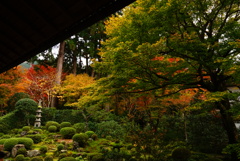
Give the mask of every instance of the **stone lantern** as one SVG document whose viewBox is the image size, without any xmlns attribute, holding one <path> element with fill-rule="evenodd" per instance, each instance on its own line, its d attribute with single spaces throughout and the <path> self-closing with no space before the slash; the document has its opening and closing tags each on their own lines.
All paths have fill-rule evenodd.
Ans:
<svg viewBox="0 0 240 161">
<path fill-rule="evenodd" d="M 41 114 L 42 112 L 41 108 L 42 110 L 41 101 L 40 99 L 38 106 L 38 108 L 36 112 L 36 121 L 35 119 L 34 127 L 39 128 L 41 125 L 41 116 L 42 118 Z"/>
</svg>

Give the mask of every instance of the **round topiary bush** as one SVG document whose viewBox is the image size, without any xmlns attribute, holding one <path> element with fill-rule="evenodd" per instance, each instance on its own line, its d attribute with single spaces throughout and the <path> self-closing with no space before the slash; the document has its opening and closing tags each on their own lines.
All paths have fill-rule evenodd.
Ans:
<svg viewBox="0 0 240 161">
<path fill-rule="evenodd" d="M 23 154 L 21 155 L 27 156 L 27 152 L 26 148 L 20 148 L 19 150 L 18 148 L 17 155 Z"/>
<path fill-rule="evenodd" d="M 60 124 L 60 128 L 69 127 L 71 127 L 72 126 L 70 122 L 63 122 Z"/>
<path fill-rule="evenodd" d="M 28 98 L 24 98 L 22 99 L 21 99 L 16 102 L 15 109 L 17 110 L 16 113 L 17 111 L 17 116 L 21 118 L 18 119 L 24 119 L 25 122 L 26 120 L 27 125 L 33 124 L 35 120 L 36 111 L 38 107 L 38 104 L 32 99 Z"/>
<path fill-rule="evenodd" d="M 172 157 L 174 161 L 186 161 L 190 158 L 191 154 L 190 150 L 186 149 L 188 148 L 182 147 L 177 147 L 179 148 L 175 148 L 172 153 Z"/>
<path fill-rule="evenodd" d="M 53 161 L 53 157 L 51 156 L 46 156 L 44 159 L 44 161 Z"/>
<path fill-rule="evenodd" d="M 86 131 L 85 134 L 87 134 L 90 139 L 94 133 L 95 134 L 93 131 Z"/>
<path fill-rule="evenodd" d="M 84 133 L 79 133 L 81 134 L 76 134 L 72 137 L 73 141 L 77 142 L 78 143 L 80 147 L 85 147 L 87 143 L 88 139 L 88 135 Z"/>
<path fill-rule="evenodd" d="M 58 144 L 57 147 L 58 152 L 59 151 L 63 150 L 64 146 L 63 144 Z"/>
<path fill-rule="evenodd" d="M 58 156 L 59 158 L 58 159 L 59 161 L 64 158 L 68 156 L 67 155 L 66 153 L 62 153 Z"/>
<path fill-rule="evenodd" d="M 30 157 L 26 157 L 25 156 L 24 161 L 30 161 L 32 159 Z"/>
<path fill-rule="evenodd" d="M 22 154 L 20 154 L 15 157 L 15 161 L 25 161 L 25 156 Z"/>
<path fill-rule="evenodd" d="M 73 125 L 73 128 L 75 128 L 77 133 L 85 132 L 86 127 L 85 123 L 77 123 Z"/>
<path fill-rule="evenodd" d="M 30 131 L 30 126 L 25 126 L 21 129 L 24 131 Z"/>
<path fill-rule="evenodd" d="M 60 133 L 64 139 L 71 139 L 76 132 L 76 130 L 72 127 L 65 127 L 61 129 L 60 132 Z"/>
<path fill-rule="evenodd" d="M 30 138 L 17 138 L 18 142 L 18 144 L 24 144 L 26 149 L 29 150 L 31 149 L 31 147 L 34 143 L 32 139 Z"/>
<path fill-rule="evenodd" d="M 28 135 L 25 137 L 31 138 L 35 144 L 40 143 L 42 140 L 42 136 L 40 134 L 36 134 L 34 135 Z"/>
<path fill-rule="evenodd" d="M 51 132 L 56 132 L 57 131 L 57 127 L 54 125 L 52 125 L 48 127 L 48 131 Z"/>
<path fill-rule="evenodd" d="M 48 121 L 45 126 L 46 126 L 46 129 L 50 128 L 48 127 L 53 125 L 56 126 L 58 131 L 60 128 L 60 124 L 58 122 L 54 121 Z"/>
<path fill-rule="evenodd" d="M 4 143 L 4 150 L 7 151 L 11 152 L 12 148 L 17 144 L 18 144 L 18 139 L 16 138 L 9 138 L 11 139 L 7 139 Z"/>
<path fill-rule="evenodd" d="M 42 154 L 46 154 L 48 150 L 47 146 L 41 146 L 39 150 L 41 153 Z"/>
<path fill-rule="evenodd" d="M 73 157 L 65 157 L 61 159 L 59 160 L 61 161 L 78 161 Z"/>
</svg>

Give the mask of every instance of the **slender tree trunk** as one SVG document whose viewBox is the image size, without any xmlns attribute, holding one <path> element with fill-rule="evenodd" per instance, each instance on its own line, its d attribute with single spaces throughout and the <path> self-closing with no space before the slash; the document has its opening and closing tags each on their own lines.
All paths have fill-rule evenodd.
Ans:
<svg viewBox="0 0 240 161">
<path fill-rule="evenodd" d="M 77 56 L 76 51 L 74 51 L 73 58 L 73 68 L 72 72 L 75 76 L 77 73 Z"/>
<path fill-rule="evenodd" d="M 89 58 L 87 54 L 86 55 L 86 73 L 89 74 L 88 64 L 88 60 Z"/>
<path fill-rule="evenodd" d="M 61 83 L 62 70 L 63 68 L 64 55 L 65 41 L 64 41 L 60 43 L 58 56 L 57 67 L 57 71 L 55 81 L 56 85 L 60 85 Z M 57 107 L 57 98 L 55 95 L 52 100 L 52 105 L 50 106 L 54 107 Z"/>
</svg>

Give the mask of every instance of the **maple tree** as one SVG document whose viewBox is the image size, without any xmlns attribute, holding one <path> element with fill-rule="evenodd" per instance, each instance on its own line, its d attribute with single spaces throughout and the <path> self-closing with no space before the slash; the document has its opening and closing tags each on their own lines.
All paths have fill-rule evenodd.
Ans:
<svg viewBox="0 0 240 161">
<path fill-rule="evenodd" d="M 150 91 L 157 97 L 174 94 L 187 89 L 197 88 L 206 90 L 209 93 L 206 102 L 210 103 L 213 109 L 219 109 L 224 127 L 227 133 L 230 144 L 237 143 L 238 135 L 232 115 L 229 111 L 231 108 L 229 101 L 229 96 L 227 88 L 229 84 L 236 84 L 240 81 L 238 74 L 240 69 L 238 55 L 240 50 L 239 45 L 239 21 L 240 17 L 239 10 L 239 1 L 235 0 L 212 0 L 208 1 L 196 0 L 192 1 L 184 0 L 183 1 L 175 0 L 170 1 L 166 0 L 157 1 L 153 0 L 140 0 L 124 10 L 122 15 L 113 17 L 107 22 L 106 31 L 108 38 L 103 44 L 103 48 L 101 50 L 102 62 L 96 62 L 95 66 L 99 71 L 109 76 L 100 80 L 103 86 L 108 89 L 108 95 L 119 93 L 138 93 Z M 232 152 L 232 160 L 237 160 L 236 152 Z M 165 91 L 171 91 L 166 94 Z"/>
<path fill-rule="evenodd" d="M 22 76 L 22 72 L 19 66 L 18 66 L 0 74 L 0 107 L 0 111 L 4 112 L 3 111 L 6 106 L 7 106 L 7 102 L 10 96 L 11 96 L 15 93 L 20 92 L 23 90 L 17 85 L 19 81 L 20 81 Z"/>
<path fill-rule="evenodd" d="M 92 85 L 95 81 L 93 77 L 88 76 L 88 74 L 77 74 L 79 75 L 69 74 L 71 75 L 67 75 L 65 80 L 64 80 L 60 86 L 56 86 L 55 88 L 59 95 L 58 97 L 66 102 L 65 105 L 66 106 L 79 107 L 77 102 L 79 98 L 80 98 L 87 93 L 87 89 L 86 88 L 90 85 Z"/>
<path fill-rule="evenodd" d="M 56 68 L 54 68 L 50 66 L 36 65 L 32 65 L 32 66 L 26 73 L 22 83 L 21 86 L 24 86 L 25 90 L 25 92 L 29 94 L 31 97 L 33 99 L 38 102 L 38 101 L 42 100 L 42 106 L 45 107 L 49 107 L 52 99 L 53 93 L 53 87 L 55 86 Z"/>
</svg>

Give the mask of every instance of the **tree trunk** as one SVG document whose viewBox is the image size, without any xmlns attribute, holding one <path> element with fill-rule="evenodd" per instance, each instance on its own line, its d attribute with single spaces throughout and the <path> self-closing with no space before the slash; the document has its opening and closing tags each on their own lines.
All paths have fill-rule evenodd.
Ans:
<svg viewBox="0 0 240 161">
<path fill-rule="evenodd" d="M 76 51 L 74 51 L 73 58 L 73 68 L 72 72 L 75 76 L 77 73 L 77 56 Z"/>
<path fill-rule="evenodd" d="M 64 55 L 65 41 L 64 41 L 60 43 L 58 56 L 57 67 L 57 71 L 55 81 L 56 85 L 60 85 L 61 83 L 62 70 L 63 68 Z M 57 107 L 57 96 L 54 96 L 52 100 L 52 104 L 51 106 L 53 107 Z"/>
<path fill-rule="evenodd" d="M 236 144 L 238 141 L 238 134 L 237 129 L 234 122 L 231 112 L 229 112 L 230 108 L 230 104 L 228 99 L 225 99 L 220 102 L 217 103 L 218 107 L 218 108 L 220 111 L 223 124 L 224 127 L 227 133 L 228 138 L 229 142 L 229 144 Z M 231 154 L 231 161 L 239 161 L 239 160 L 237 156 L 237 152 L 235 151 L 234 150 Z"/>
</svg>

